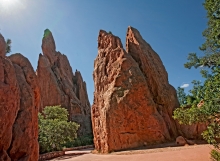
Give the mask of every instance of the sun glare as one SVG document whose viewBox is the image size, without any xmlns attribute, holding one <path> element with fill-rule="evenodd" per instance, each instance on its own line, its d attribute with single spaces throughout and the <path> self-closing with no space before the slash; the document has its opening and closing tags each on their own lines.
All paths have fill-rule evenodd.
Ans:
<svg viewBox="0 0 220 161">
<path fill-rule="evenodd" d="M 0 0 L 0 5 L 3 7 L 9 7 L 13 4 L 14 0 Z"/>
<path fill-rule="evenodd" d="M 22 4 L 20 1 L 21 0 L 0 0 L 0 13 L 2 14 L 6 14 L 10 13 L 11 14 L 15 12 L 15 10 L 19 10 L 23 8 L 24 8 L 23 2 Z"/>
</svg>

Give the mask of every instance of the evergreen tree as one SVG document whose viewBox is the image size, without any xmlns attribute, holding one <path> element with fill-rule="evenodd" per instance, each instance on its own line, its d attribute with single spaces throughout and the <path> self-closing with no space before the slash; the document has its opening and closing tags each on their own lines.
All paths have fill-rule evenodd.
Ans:
<svg viewBox="0 0 220 161">
<path fill-rule="evenodd" d="M 198 57 L 196 53 L 190 53 L 188 56 L 188 62 L 184 66 L 189 69 L 192 67 L 198 68 L 198 67 L 202 66 L 206 68 L 206 70 L 201 70 L 201 73 L 205 80 L 202 86 L 198 81 L 194 81 L 194 86 L 191 92 L 192 96 L 195 100 L 190 102 L 192 107 L 188 109 L 179 108 L 174 111 L 174 118 L 179 120 L 180 123 L 189 124 L 200 122 L 204 122 L 208 123 L 207 130 L 203 132 L 203 138 L 209 142 L 207 143 L 213 144 L 217 149 L 211 152 L 212 157 L 216 160 L 220 160 L 219 145 L 218 141 L 220 138 L 220 0 L 205 0 L 204 6 L 207 11 L 208 25 L 207 29 L 204 30 L 203 35 L 205 38 L 205 43 L 199 49 L 204 52 L 204 56 Z M 197 107 L 198 102 L 202 100 L 204 103 L 201 107 Z"/>
</svg>

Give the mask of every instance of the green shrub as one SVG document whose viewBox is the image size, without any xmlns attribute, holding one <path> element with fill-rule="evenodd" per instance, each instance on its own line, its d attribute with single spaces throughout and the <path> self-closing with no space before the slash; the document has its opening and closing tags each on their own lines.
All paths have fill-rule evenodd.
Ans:
<svg viewBox="0 0 220 161">
<path fill-rule="evenodd" d="M 211 156 L 213 161 L 220 161 L 220 153 L 216 150 L 212 150 L 211 152 Z"/>
<path fill-rule="evenodd" d="M 62 149 L 66 143 L 74 141 L 74 140 L 77 136 L 77 131 L 79 127 L 79 125 L 74 122 L 68 122 L 68 113 L 66 109 L 61 107 L 62 106 L 48 106 L 46 107 L 45 107 L 42 113 L 43 114 L 38 113 L 39 129 L 39 137 L 38 139 L 40 147 L 40 153 L 43 153 L 53 151 L 62 150 Z"/>
<path fill-rule="evenodd" d="M 83 136 L 75 138 L 72 142 L 68 142 L 67 144 L 64 145 L 68 148 L 80 146 L 93 145 L 93 136 L 91 135 L 85 135 L 87 136 Z"/>
</svg>

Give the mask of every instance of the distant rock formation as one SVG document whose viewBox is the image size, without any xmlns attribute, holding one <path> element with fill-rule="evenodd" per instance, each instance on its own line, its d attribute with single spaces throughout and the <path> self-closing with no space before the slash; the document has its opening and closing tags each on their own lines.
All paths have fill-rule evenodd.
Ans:
<svg viewBox="0 0 220 161">
<path fill-rule="evenodd" d="M 39 104 L 40 100 L 38 85 L 35 73 L 29 61 L 24 57 L 20 54 L 16 54 L 9 57 L 5 57 L 5 45 L 4 38 L 0 35 L 0 98 L 0 139 L 0 160 L 5 161 L 18 160 L 33 161 L 37 161 L 39 153 L 38 142 L 38 120 L 37 122 Z"/>
<path fill-rule="evenodd" d="M 44 36 L 42 42 L 42 46 L 43 56 L 41 53 L 39 56 L 37 71 L 37 75 L 39 82 L 40 91 L 42 98 L 40 111 L 42 111 L 45 106 L 49 106 L 60 105 L 68 110 L 69 114 L 69 119 L 76 122 L 80 124 L 80 128 L 78 133 L 81 135 L 92 134 L 91 125 L 91 111 L 86 88 L 86 84 L 83 80 L 80 72 L 78 71 L 73 75 L 72 69 L 66 56 L 66 55 L 60 53 L 56 51 L 56 47 L 54 39 L 52 33 L 48 29 L 44 31 Z"/>
<path fill-rule="evenodd" d="M 123 49 L 122 44 L 119 38 L 102 30 L 99 32 L 98 41 L 98 55 L 95 61 L 93 77 L 95 85 L 94 100 L 92 108 L 92 120 L 95 149 L 103 153 L 142 146 L 146 144 L 155 144 L 175 140 L 181 130 L 177 128 L 176 122 L 172 119 L 173 110 L 179 106 L 175 89 L 168 83 L 168 75 L 164 66 L 159 56 L 141 36 L 137 30 L 131 27 L 128 27 L 126 41 L 126 51 Z"/>
</svg>

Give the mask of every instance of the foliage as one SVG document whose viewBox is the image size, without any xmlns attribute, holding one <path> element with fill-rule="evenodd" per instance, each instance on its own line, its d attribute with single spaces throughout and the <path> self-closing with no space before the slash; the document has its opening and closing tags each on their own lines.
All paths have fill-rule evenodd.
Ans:
<svg viewBox="0 0 220 161">
<path fill-rule="evenodd" d="M 215 53 L 219 53 L 220 45 L 220 29 L 219 31 L 220 25 L 220 5 L 219 0 L 206 0 L 204 4 L 204 6 L 207 11 L 208 24 L 208 28 L 204 30 L 203 35 L 206 39 L 205 43 L 200 47 L 201 50 L 212 54 Z"/>
<path fill-rule="evenodd" d="M 211 152 L 211 156 L 213 160 L 214 161 L 220 161 L 220 152 L 217 150 L 212 150 Z"/>
<path fill-rule="evenodd" d="M 184 88 L 178 87 L 177 90 L 177 94 L 178 100 L 181 106 L 183 106 L 187 103 L 186 100 L 186 95 L 184 91 Z"/>
<path fill-rule="evenodd" d="M 208 20 L 207 29 L 204 30 L 203 35 L 205 38 L 205 42 L 200 48 L 201 51 L 204 51 L 205 55 L 202 57 L 198 57 L 196 53 L 190 53 L 188 57 L 188 61 L 190 61 L 183 65 L 189 69 L 194 66 L 196 68 L 200 66 L 204 66 L 208 67 L 219 66 L 216 64 L 220 64 L 220 58 L 219 60 L 220 52 L 220 5 L 219 0 L 205 0 L 204 6 L 207 11 L 207 16 Z"/>
<path fill-rule="evenodd" d="M 191 124 L 199 122 L 204 122 L 208 123 L 208 125 L 207 130 L 203 132 L 203 138 L 207 140 L 209 144 L 213 144 L 217 147 L 218 146 L 216 140 L 216 139 L 220 138 L 220 130 L 219 119 L 218 119 L 220 115 L 220 92 L 219 94 L 220 88 L 220 69 L 216 68 L 215 71 L 213 68 L 212 74 L 208 77 L 206 79 L 203 85 L 201 85 L 201 82 L 197 81 L 193 81 L 194 85 L 192 90 L 191 90 L 189 95 L 185 96 L 187 97 L 191 97 L 193 101 L 186 100 L 187 104 L 191 104 L 191 108 L 183 109 L 185 108 L 179 108 L 174 111 L 174 119 L 178 119 L 181 124 Z M 204 103 L 199 109 L 197 106 L 201 99 L 205 102 Z"/>
<path fill-rule="evenodd" d="M 193 80 L 191 83 L 193 84 L 193 86 L 192 90 L 190 90 L 188 95 L 187 96 L 184 90 L 184 88 L 182 88 L 178 87 L 177 90 L 177 95 L 180 105 L 180 107 L 184 108 L 185 107 L 190 107 L 188 106 L 192 107 L 197 106 L 197 104 L 201 101 L 199 100 L 203 99 L 204 92 L 203 91 L 203 86 L 202 86 L 200 81 Z"/>
<path fill-rule="evenodd" d="M 45 29 L 44 32 L 43 38 L 42 39 L 46 38 L 47 37 L 51 34 L 51 31 L 49 29 Z"/>
<path fill-rule="evenodd" d="M 39 128 L 39 139 L 40 151 L 41 153 L 59 150 L 63 150 L 62 149 L 67 142 L 71 142 L 72 141 L 77 137 L 76 133 L 79 127 L 79 125 L 74 122 L 68 122 L 68 113 L 66 109 L 61 107 L 62 106 L 48 106 L 44 108 L 43 112 L 38 114 Z"/>
<path fill-rule="evenodd" d="M 70 142 L 69 141 L 66 145 L 66 147 L 75 147 L 80 146 L 93 145 L 94 144 L 93 141 L 93 135 L 85 135 L 87 136 L 83 136 L 75 138 L 74 141 Z"/>
<path fill-rule="evenodd" d="M 7 39 L 6 42 L 6 54 L 11 52 L 11 43 L 12 43 L 10 39 Z"/>
<path fill-rule="evenodd" d="M 207 70 L 202 69 L 201 73 L 205 80 L 203 84 L 195 81 L 194 86 L 189 95 L 193 99 L 192 101 L 186 100 L 184 101 L 191 105 L 191 108 L 183 109 L 185 108 L 179 108 L 174 111 L 174 118 L 179 120 L 180 123 L 189 124 L 200 122 L 204 122 L 208 123 L 207 130 L 202 133 L 204 139 L 208 141 L 208 143 L 213 144 L 217 148 L 219 148 L 217 140 L 220 138 L 220 76 L 220 5 L 219 0 L 205 0 L 204 6 L 207 11 L 208 25 L 207 29 L 204 30 L 203 35 L 205 37 L 205 41 L 199 49 L 204 52 L 204 56 L 200 57 L 195 53 L 190 53 L 188 56 L 188 62 L 184 66 L 189 69 L 192 67 L 198 68 L 199 67 L 203 67 Z M 214 150 L 211 154 L 214 157 L 219 157 L 220 155 L 219 151 Z M 204 104 L 200 107 L 196 107 L 200 100 L 203 100 Z"/>
</svg>

